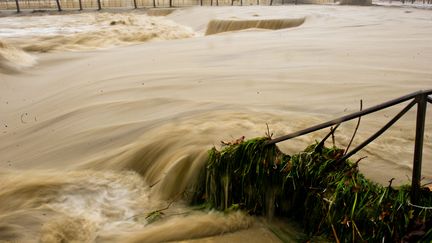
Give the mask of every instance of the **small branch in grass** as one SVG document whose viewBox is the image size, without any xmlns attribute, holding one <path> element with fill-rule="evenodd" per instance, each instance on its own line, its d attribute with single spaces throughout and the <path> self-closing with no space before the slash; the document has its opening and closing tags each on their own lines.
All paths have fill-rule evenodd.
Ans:
<svg viewBox="0 0 432 243">
<path fill-rule="evenodd" d="M 427 183 L 426 183 L 422 185 L 422 187 L 429 186 L 427 185 L 432 185 L 432 181 Z"/>
<path fill-rule="evenodd" d="M 354 139 L 354 137 L 355 137 L 361 121 L 361 115 L 360 117 L 359 115 L 358 120 L 356 127 L 349 143 L 345 151 L 345 154 L 343 155 L 346 155 Z M 364 101 L 360 100 L 360 111 L 362 111 L 363 107 L 363 102 Z"/>
<path fill-rule="evenodd" d="M 352 224 L 355 229 L 357 233 L 360 237 L 363 242 L 364 240 L 357 226 L 353 220 L 352 223 Z"/>
<path fill-rule="evenodd" d="M 322 146 L 323 148 L 325 142 L 330 136 L 330 135 L 334 136 L 334 133 L 339 126 L 340 124 L 341 123 L 337 124 L 334 128 L 332 127 L 330 128 L 330 132 L 326 135 L 316 147 L 317 150 L 322 149 Z"/>
<path fill-rule="evenodd" d="M 336 243 L 340 243 L 340 241 L 338 237 L 335 229 L 333 224 L 331 224 L 331 226 L 336 242 Z"/>
<path fill-rule="evenodd" d="M 265 134 L 265 135 L 268 139 L 272 139 L 273 133 L 270 133 L 270 129 L 269 128 L 268 123 L 266 123 L 267 130 Z"/>
<path fill-rule="evenodd" d="M 355 162 L 353 167 L 356 167 L 357 168 L 360 161 L 368 157 L 366 156 L 360 158 Z"/>
<path fill-rule="evenodd" d="M 396 178 L 392 178 L 389 180 L 389 184 L 388 188 L 391 188 L 392 183 L 395 179 Z"/>
<path fill-rule="evenodd" d="M 334 133 L 336 129 L 338 127 L 335 127 L 335 129 L 331 128 L 332 132 L 331 131 L 332 141 L 333 147 L 336 147 L 335 142 L 335 138 Z M 339 124 L 336 126 L 339 126 L 340 122 Z"/>
</svg>

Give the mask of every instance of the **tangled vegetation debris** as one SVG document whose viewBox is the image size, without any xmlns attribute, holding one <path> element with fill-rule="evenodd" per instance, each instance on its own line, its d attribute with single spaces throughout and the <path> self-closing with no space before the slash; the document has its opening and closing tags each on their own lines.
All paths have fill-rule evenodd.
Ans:
<svg viewBox="0 0 432 243">
<path fill-rule="evenodd" d="M 239 208 L 253 215 L 261 215 L 294 218 L 302 224 L 306 232 L 311 235 L 326 235 L 336 242 L 409 242 L 415 241 L 432 242 L 432 209 L 415 207 L 409 200 L 410 186 L 403 186 L 397 189 L 391 186 L 381 186 L 365 178 L 358 170 L 358 162 L 354 163 L 348 160 L 341 160 L 345 150 L 334 147 L 325 147 L 323 143 L 316 143 L 306 148 L 303 152 L 290 156 L 281 152 L 276 145 L 267 145 L 268 138 L 258 138 L 227 145 L 220 151 L 215 148 L 210 149 L 207 165 L 201 176 L 201 181 L 194 196 L 194 203 L 204 203 L 217 210 L 229 210 Z M 432 192 L 425 187 L 421 192 L 419 205 L 432 206 Z"/>
</svg>

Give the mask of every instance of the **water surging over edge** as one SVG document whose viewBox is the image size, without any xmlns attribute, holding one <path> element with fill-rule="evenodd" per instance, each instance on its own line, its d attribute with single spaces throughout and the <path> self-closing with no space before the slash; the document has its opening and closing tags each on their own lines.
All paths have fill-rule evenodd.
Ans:
<svg viewBox="0 0 432 243">
<path fill-rule="evenodd" d="M 201 119 L 194 120 L 186 119 L 173 124 L 169 123 L 153 129 L 145 129 L 143 136 L 115 149 L 110 150 L 81 163 L 72 171 L 67 172 L 62 170 L 23 171 L 0 174 L 0 178 L 4 183 L 0 187 L 0 200 L 9 203 L 0 205 L 0 238 L 28 242 L 38 238 L 41 242 L 59 242 L 63 240 L 70 242 L 155 242 L 191 239 L 217 235 L 249 228 L 254 224 L 255 219 L 240 212 L 229 214 L 214 212 L 197 211 L 189 207 L 187 197 L 183 192 L 188 191 L 197 181 L 196 177 L 205 164 L 211 135 L 207 137 L 203 133 L 217 133 L 210 121 L 205 122 Z M 149 224 L 148 214 L 155 210 L 166 208 L 173 200 L 174 202 L 164 213 L 163 219 Z"/>
<path fill-rule="evenodd" d="M 301 25 L 305 22 L 305 18 L 299 18 L 297 19 L 270 19 L 248 20 L 211 20 L 208 24 L 207 29 L 205 35 L 211 35 L 221 33 L 223 32 L 236 31 L 255 28 L 258 29 L 264 29 L 275 30 L 296 27 Z"/>
<path fill-rule="evenodd" d="M 0 40 L 0 72 L 4 72 L 8 73 L 18 71 L 24 68 L 32 66 L 36 63 L 36 57 L 15 46 L 8 43 L 4 41 Z"/>
<path fill-rule="evenodd" d="M 118 46 L 141 43 L 152 40 L 168 40 L 188 38 L 193 37 L 195 34 L 192 29 L 169 20 L 162 17 L 152 17 L 147 15 L 130 13 L 126 14 L 120 14 L 103 13 L 94 15 L 94 19 L 90 18 L 91 23 L 86 23 L 93 28 L 71 34 L 57 34 L 46 36 L 41 36 L 35 37 L 36 41 L 29 43 L 25 42 L 21 44 L 24 51 L 35 52 L 68 51 L 79 50 L 87 50 L 113 47 Z M 80 23 L 72 23 L 74 25 L 79 24 Z"/>
<path fill-rule="evenodd" d="M 195 36 L 195 32 L 191 28 L 176 23 L 163 17 L 155 17 L 144 14 L 130 13 L 124 13 L 120 14 L 112 13 L 85 13 L 73 15 L 9 17 L 5 19 L 0 25 L 4 32 L 1 37 L 0 42 L 0 72 L 7 73 L 19 71 L 26 67 L 30 67 L 36 64 L 36 56 L 29 53 L 55 52 L 62 51 L 75 51 L 101 49 L 143 43 L 152 40 L 170 40 L 188 38 Z"/>
<path fill-rule="evenodd" d="M 152 223 L 148 217 L 150 212 L 166 207 L 167 202 L 158 200 L 151 197 L 150 188 L 137 173 L 129 171 L 118 172 L 110 171 L 75 171 L 64 174 L 60 174 L 52 172 L 31 172 L 31 180 L 26 173 L 2 175 L 3 183 L 0 196 L 3 202 L 9 202 L 0 206 L 0 239 L 23 242 L 31 242 L 38 238 L 42 242 L 120 242 L 158 242 L 170 240 L 180 240 L 210 236 L 247 228 L 253 224 L 253 219 L 245 214 L 238 212 L 227 215 L 216 212 L 195 211 L 185 206 L 180 202 L 174 205 L 164 212 L 164 220 L 157 221 Z M 206 224 L 205 231 L 201 226 Z M 186 226 L 179 229 L 179 225 Z"/>
</svg>

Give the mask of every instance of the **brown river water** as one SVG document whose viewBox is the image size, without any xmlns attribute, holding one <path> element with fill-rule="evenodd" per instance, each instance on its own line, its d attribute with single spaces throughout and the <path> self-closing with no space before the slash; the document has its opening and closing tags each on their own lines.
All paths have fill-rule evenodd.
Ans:
<svg viewBox="0 0 432 243">
<path fill-rule="evenodd" d="M 279 242 L 269 228 L 267 220 L 246 215 L 240 212 L 227 214 L 194 210 L 180 195 L 191 188 L 205 163 L 208 149 L 221 146 L 219 141 L 264 136 L 268 125 L 275 138 L 358 110 L 360 99 L 368 107 L 411 92 L 432 87 L 432 11 L 414 8 L 299 5 L 295 6 L 199 7 L 179 9 L 166 16 L 148 16 L 145 11 L 95 12 L 10 16 L 0 17 L 0 240 L 18 242 L 147 242 L 174 241 L 227 242 Z M 360 162 L 360 168 L 367 178 L 385 184 L 393 177 L 398 184 L 410 182 L 415 130 L 415 108 L 392 128 L 353 158 L 368 157 Z M 397 106 L 362 118 L 354 143 L 358 144 L 380 128 L 404 106 Z M 427 113 L 422 184 L 432 181 L 431 108 Z M 328 129 L 278 144 L 286 153 L 295 153 L 327 134 Z M 336 145 L 346 148 L 357 121 L 351 121 L 341 126 L 336 133 Z M 163 219 L 152 223 L 146 216 L 152 211 L 166 208 Z"/>
</svg>

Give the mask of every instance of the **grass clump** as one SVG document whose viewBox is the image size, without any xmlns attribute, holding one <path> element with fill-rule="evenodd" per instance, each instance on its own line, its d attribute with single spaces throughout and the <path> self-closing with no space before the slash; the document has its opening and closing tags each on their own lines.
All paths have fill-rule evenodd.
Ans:
<svg viewBox="0 0 432 243">
<path fill-rule="evenodd" d="M 409 201 L 410 187 L 406 185 L 396 189 L 391 186 L 382 186 L 368 180 L 358 170 L 358 163 L 353 163 L 348 160 L 340 160 L 345 150 L 334 147 L 325 147 L 322 142 L 311 145 L 301 152 L 291 156 L 282 153 L 276 145 L 265 145 L 269 138 L 257 138 L 227 145 L 220 151 L 215 148 L 210 149 L 207 165 L 202 174 L 200 186 L 195 195 L 194 203 L 206 203 L 209 207 L 222 210 L 242 209 L 253 215 L 261 215 L 294 218 L 302 224 L 306 232 L 311 235 L 326 235 L 338 242 L 404 242 L 419 241 L 430 242 L 432 238 L 432 210 L 414 207 Z M 432 206 L 432 194 L 427 188 L 421 191 L 420 205 Z"/>
</svg>

